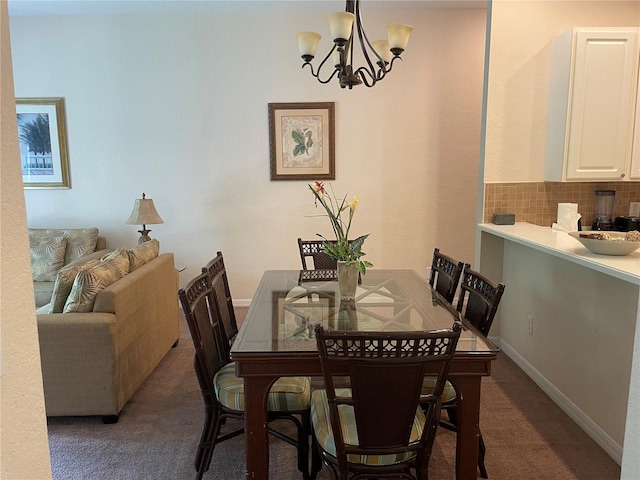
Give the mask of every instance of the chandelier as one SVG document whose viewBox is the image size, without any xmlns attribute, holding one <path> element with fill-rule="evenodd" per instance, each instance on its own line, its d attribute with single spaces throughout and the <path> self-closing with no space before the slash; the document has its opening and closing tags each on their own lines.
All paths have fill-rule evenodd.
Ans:
<svg viewBox="0 0 640 480">
<path fill-rule="evenodd" d="M 345 12 L 335 12 L 328 17 L 329 26 L 334 45 L 315 71 L 311 62 L 315 55 L 321 36 L 314 32 L 301 32 L 296 35 L 301 56 L 304 61 L 302 68 L 309 66 L 312 75 L 321 83 L 326 84 L 337 76 L 341 88 L 357 86 L 364 83 L 367 87 L 371 87 L 383 79 L 392 68 L 394 61 L 400 57 L 408 42 L 412 27 L 408 25 L 398 24 L 387 25 L 388 39 L 370 42 L 364 30 L 360 13 L 360 0 L 346 0 Z M 354 48 L 357 36 L 362 56 L 366 65 L 354 68 Z M 334 69 L 323 78 L 321 74 L 323 68 L 330 58 Z"/>
</svg>

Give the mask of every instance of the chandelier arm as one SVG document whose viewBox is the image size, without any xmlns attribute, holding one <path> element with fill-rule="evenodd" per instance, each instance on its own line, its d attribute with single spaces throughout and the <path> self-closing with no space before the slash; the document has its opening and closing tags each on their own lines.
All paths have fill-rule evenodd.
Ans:
<svg viewBox="0 0 640 480">
<path fill-rule="evenodd" d="M 371 73 L 367 68 L 363 66 L 357 69 L 353 74 L 358 75 L 366 87 L 370 87 L 374 86 L 377 82 L 382 79 L 382 77 L 378 78 Z"/>
<path fill-rule="evenodd" d="M 359 75 L 365 85 L 368 87 L 374 86 L 376 82 L 382 80 L 391 70 L 396 59 L 402 60 L 401 56 L 394 56 L 389 64 L 385 64 L 385 68 L 380 68 L 375 76 L 367 69 L 364 67 L 359 68 L 353 73 Z M 371 85 L 364 74 L 365 73 L 371 78 L 372 82 Z"/>
<path fill-rule="evenodd" d="M 380 79 L 384 76 L 384 72 L 379 78 L 379 71 L 378 73 L 369 55 L 367 47 L 373 52 L 380 62 L 384 65 L 384 60 L 380 57 L 371 44 L 365 32 L 360 12 L 360 1 L 357 0 L 355 7 L 356 22 L 358 37 L 362 52 L 365 60 L 369 67 L 368 71 L 365 67 L 360 67 L 355 71 L 367 71 L 372 78 Z M 352 57 L 352 63 L 353 61 L 353 55 Z M 380 70 L 384 70 L 381 67 Z"/>
<path fill-rule="evenodd" d="M 314 72 L 313 67 L 310 63 L 305 63 L 302 65 L 302 69 L 303 68 L 308 65 L 311 71 L 312 76 L 316 78 L 320 83 L 325 84 L 329 83 L 336 75 L 339 71 L 335 68 L 333 72 L 326 80 L 322 80 L 319 76 L 319 70 L 318 68 L 318 72 Z"/>
<path fill-rule="evenodd" d="M 329 83 L 336 75 L 338 73 L 338 69 L 334 69 L 332 73 L 326 80 L 321 80 L 320 75 L 321 71 L 324 65 L 331 56 L 337 47 L 334 43 L 333 47 L 320 63 L 318 66 L 317 70 L 314 71 L 313 65 L 309 62 L 303 63 L 302 68 L 308 65 L 311 71 L 312 76 L 314 76 L 320 83 L 325 84 Z"/>
</svg>

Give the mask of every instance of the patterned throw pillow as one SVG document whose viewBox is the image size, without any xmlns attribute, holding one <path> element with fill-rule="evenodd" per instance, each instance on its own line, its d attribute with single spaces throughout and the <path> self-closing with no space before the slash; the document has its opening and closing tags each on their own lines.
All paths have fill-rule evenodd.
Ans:
<svg viewBox="0 0 640 480">
<path fill-rule="evenodd" d="M 33 281 L 54 281 L 58 272 L 64 264 L 64 260 L 66 245 L 66 240 L 62 237 L 49 237 L 45 238 L 38 238 L 30 239 L 30 251 Z"/>
<path fill-rule="evenodd" d="M 130 271 L 132 271 L 157 257 L 159 253 L 159 242 L 156 238 L 140 244 L 132 250 L 128 250 L 128 254 L 130 263 Z"/>
<path fill-rule="evenodd" d="M 95 259 L 87 262 L 63 267 L 58 273 L 55 281 L 48 313 L 62 313 L 66 302 L 69 295 L 78 272 L 85 269 L 93 267 L 99 263 L 100 259 Z"/>
<path fill-rule="evenodd" d="M 98 228 L 70 229 L 36 229 L 29 229 L 29 238 L 40 239 L 51 237 L 62 237 L 66 239 L 67 244 L 64 261 L 64 266 L 80 257 L 94 252 L 96 247 L 98 232 Z"/>
<path fill-rule="evenodd" d="M 88 312 L 92 311 L 96 296 L 102 290 L 126 275 L 129 271 L 129 259 L 126 249 L 120 248 L 105 256 L 95 265 L 87 269 L 83 269 L 78 272 L 69 295 L 63 309 L 63 313 L 76 312 Z"/>
</svg>

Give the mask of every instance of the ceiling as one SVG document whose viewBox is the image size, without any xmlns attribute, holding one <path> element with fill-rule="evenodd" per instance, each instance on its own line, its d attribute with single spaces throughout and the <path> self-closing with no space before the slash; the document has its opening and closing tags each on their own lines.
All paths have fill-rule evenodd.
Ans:
<svg viewBox="0 0 640 480">
<path fill-rule="evenodd" d="M 169 14 L 176 13 L 198 13 L 211 12 L 216 13 L 235 12 L 274 12 L 283 11 L 344 10 L 345 0 L 8 0 L 9 16 L 97 14 L 126 14 L 149 13 Z M 486 8 L 487 0 L 366 0 L 366 9 L 382 9 L 409 10 L 416 9 L 451 8 Z"/>
</svg>

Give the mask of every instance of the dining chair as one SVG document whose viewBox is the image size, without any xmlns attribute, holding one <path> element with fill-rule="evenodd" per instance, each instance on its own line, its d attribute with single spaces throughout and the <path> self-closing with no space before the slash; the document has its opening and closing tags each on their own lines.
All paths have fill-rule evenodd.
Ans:
<svg viewBox="0 0 640 480">
<path fill-rule="evenodd" d="M 453 304 L 456 292 L 462 271 L 465 265 L 461 262 L 456 260 L 451 257 L 440 252 L 439 248 L 435 248 L 433 255 L 429 278 L 429 284 L 451 304 Z"/>
<path fill-rule="evenodd" d="M 461 277 L 460 286 L 456 308 L 464 318 L 486 337 L 490 329 L 505 288 L 504 284 L 495 282 L 471 268 L 469 264 L 465 264 Z M 440 425 L 444 428 L 457 432 L 457 394 L 453 385 L 448 380 L 444 388 L 442 408 L 447 412 L 448 421 L 441 420 Z M 478 468 L 482 478 L 488 478 L 485 463 L 486 448 L 483 437 L 480 431 L 479 438 Z M 435 381 L 434 377 L 426 377 L 423 384 L 422 394 L 427 393 L 432 390 Z"/>
<path fill-rule="evenodd" d="M 337 262 L 327 255 L 323 250 L 323 240 L 304 240 L 298 238 L 299 251 L 303 270 L 335 270 L 337 267 Z"/>
<path fill-rule="evenodd" d="M 460 333 L 460 324 L 455 322 L 452 328 L 437 331 L 383 332 L 325 331 L 320 324 L 314 328 L 320 358 L 325 388 L 313 391 L 311 404 L 313 444 L 311 477 L 315 478 L 323 463 L 330 469 L 336 480 L 380 478 L 427 479 L 428 465 L 441 411 L 441 397 Z M 428 367 L 438 372 L 433 390 L 426 395 L 421 395 L 421 386 Z"/>
<path fill-rule="evenodd" d="M 215 304 L 212 287 L 207 273 L 201 273 L 179 290 L 178 294 L 195 348 L 194 367 L 205 406 L 205 420 L 202 430 L 194 464 L 197 472 L 196 479 L 200 479 L 209 468 L 215 446 L 219 443 L 244 433 L 243 427 L 221 434 L 221 427 L 230 419 L 244 420 L 244 387 L 243 380 L 235 375 L 235 363 L 228 361 L 224 345 L 228 343 L 221 326 L 221 319 L 216 308 L 210 308 Z M 267 400 L 268 420 L 285 419 L 292 421 L 296 428 L 297 438 L 293 438 L 270 428 L 269 433 L 295 446 L 298 451 L 298 466 L 304 480 L 309 478 L 308 460 L 309 456 L 308 440 L 310 429 L 310 396 L 311 384 L 309 377 L 286 377 L 276 381 L 270 390 Z"/>
<path fill-rule="evenodd" d="M 456 308 L 466 320 L 481 332 L 484 336 L 488 335 L 505 288 L 504 283 L 497 283 L 476 271 L 471 269 L 470 265 L 466 264 L 461 278 L 459 295 Z"/>
<path fill-rule="evenodd" d="M 238 332 L 238 327 L 233 306 L 233 302 L 229 286 L 228 277 L 222 252 L 218 251 L 215 258 L 209 261 L 202 269 L 202 273 L 207 273 L 212 290 L 214 300 L 222 320 L 222 326 L 227 340 L 225 351 L 230 361 L 230 348 Z"/>
</svg>

